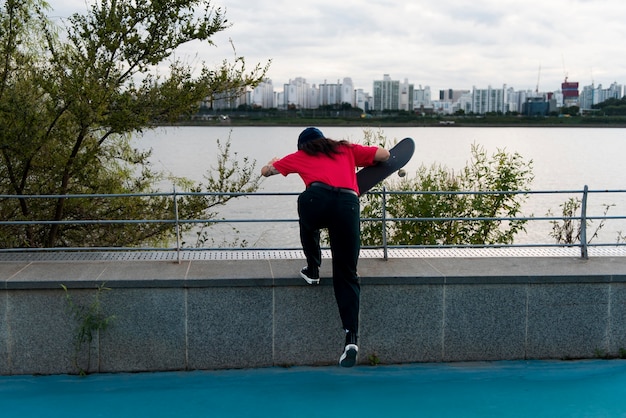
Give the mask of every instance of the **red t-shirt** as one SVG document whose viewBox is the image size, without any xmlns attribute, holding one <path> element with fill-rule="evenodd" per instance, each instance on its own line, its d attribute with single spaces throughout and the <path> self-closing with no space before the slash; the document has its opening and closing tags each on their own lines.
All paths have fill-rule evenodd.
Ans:
<svg viewBox="0 0 626 418">
<path fill-rule="evenodd" d="M 373 146 L 365 146 L 357 144 L 340 145 L 339 152 L 331 157 L 321 154 L 312 156 L 301 150 L 288 155 L 273 163 L 274 168 L 284 176 L 293 173 L 299 174 L 307 187 L 314 182 L 321 182 L 336 187 L 351 189 L 359 193 L 355 171 L 356 167 L 363 167 L 373 165 L 376 152 L 379 147 Z"/>
</svg>

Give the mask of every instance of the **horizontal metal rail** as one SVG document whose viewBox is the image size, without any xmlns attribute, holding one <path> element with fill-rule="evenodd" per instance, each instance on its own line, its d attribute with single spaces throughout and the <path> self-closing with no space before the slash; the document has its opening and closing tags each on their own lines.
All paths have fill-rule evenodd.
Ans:
<svg viewBox="0 0 626 418">
<path fill-rule="evenodd" d="M 582 258 L 588 257 L 588 247 L 626 246 L 626 242 L 590 242 L 587 237 L 587 223 L 591 221 L 614 221 L 626 219 L 626 215 L 589 215 L 588 210 L 588 197 L 592 194 L 620 194 L 626 197 L 626 190 L 589 190 L 586 185 L 582 190 L 498 191 L 388 191 L 384 189 L 370 193 L 382 196 L 382 216 L 378 218 L 362 217 L 361 222 L 381 222 L 382 246 L 386 258 L 387 249 L 410 248 L 468 248 L 541 247 L 578 247 Z M 475 244 L 439 245 L 435 246 L 415 245 L 388 245 L 386 231 L 390 223 L 459 222 L 482 222 L 496 221 L 500 222 L 523 221 L 546 221 L 553 222 L 576 221 L 580 222 L 580 243 L 573 243 Z M 164 219 L 73 219 L 51 220 L 44 219 L 0 220 L 0 228 L 11 226 L 50 225 L 92 225 L 141 224 L 167 224 L 172 225 L 176 239 L 175 247 L 65 247 L 43 248 L 0 248 L 0 252 L 41 251 L 111 251 L 116 250 L 139 251 L 163 251 L 242 250 L 238 248 L 181 247 L 180 240 L 181 225 L 190 225 L 269 223 L 275 224 L 298 223 L 298 218 L 235 218 L 181 219 L 178 212 L 178 200 L 186 196 L 212 196 L 233 198 L 240 197 L 256 198 L 282 196 L 297 196 L 298 192 L 255 192 L 249 193 L 227 192 L 179 192 L 175 190 L 171 192 L 141 193 L 131 194 L 79 194 L 57 195 L 0 195 L 0 208 L 6 201 L 25 199 L 79 199 L 112 198 L 163 198 L 172 199 L 175 209 L 172 217 Z M 387 212 L 386 203 L 391 195 L 521 195 L 558 195 L 565 194 L 579 197 L 581 203 L 580 216 L 566 216 L 560 215 L 548 216 L 490 217 L 467 217 L 463 216 L 443 217 L 390 217 Z M 259 250 L 291 250 L 296 248 L 255 248 Z"/>
</svg>

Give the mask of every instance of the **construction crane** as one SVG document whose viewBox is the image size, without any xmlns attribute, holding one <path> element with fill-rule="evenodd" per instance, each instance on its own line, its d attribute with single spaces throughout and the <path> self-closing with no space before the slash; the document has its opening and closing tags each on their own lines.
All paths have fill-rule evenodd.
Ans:
<svg viewBox="0 0 626 418">
<path fill-rule="evenodd" d="M 541 65 L 539 65 L 537 80 L 536 88 L 535 92 L 538 96 L 539 90 L 539 86 L 541 71 Z"/>
</svg>

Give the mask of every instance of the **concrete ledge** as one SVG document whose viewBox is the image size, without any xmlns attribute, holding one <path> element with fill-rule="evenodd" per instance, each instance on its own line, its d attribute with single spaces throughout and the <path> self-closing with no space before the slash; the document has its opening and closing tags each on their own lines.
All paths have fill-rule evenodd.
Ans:
<svg viewBox="0 0 626 418">
<path fill-rule="evenodd" d="M 103 314 L 116 316 L 111 327 L 94 337 L 90 358 L 80 357 L 92 372 L 123 372 L 264 367 L 278 365 L 335 365 L 344 343 L 330 277 L 330 260 L 324 260 L 321 286 L 308 286 L 296 275 L 303 264 L 303 259 L 218 260 L 154 261 L 40 261 L 32 258 L 21 261 L 0 261 L 0 374 L 45 374 L 76 373 L 73 360 L 76 321 L 69 315 L 62 284 L 66 285 L 75 301 L 87 305 L 93 300 L 96 286 L 104 283 L 113 290 L 100 295 Z M 359 266 L 362 291 L 359 363 L 375 360 L 388 363 L 523 359 L 591 358 L 600 355 L 618 355 L 626 346 L 626 257 L 602 257 L 585 260 L 574 257 L 514 257 L 434 258 L 361 259 Z"/>
</svg>

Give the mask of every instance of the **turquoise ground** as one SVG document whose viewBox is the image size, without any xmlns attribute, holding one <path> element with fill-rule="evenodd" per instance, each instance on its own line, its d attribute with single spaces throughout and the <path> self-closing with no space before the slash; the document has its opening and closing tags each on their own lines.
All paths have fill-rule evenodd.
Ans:
<svg viewBox="0 0 626 418">
<path fill-rule="evenodd" d="M 594 360 L 589 361 L 525 361 L 405 365 L 368 367 L 360 366 L 350 369 L 335 367 L 305 367 L 244 370 L 91 375 L 84 378 L 73 376 L 0 376 L 0 417 L 300 417 L 609 417 L 626 417 L 626 360 Z"/>
</svg>

